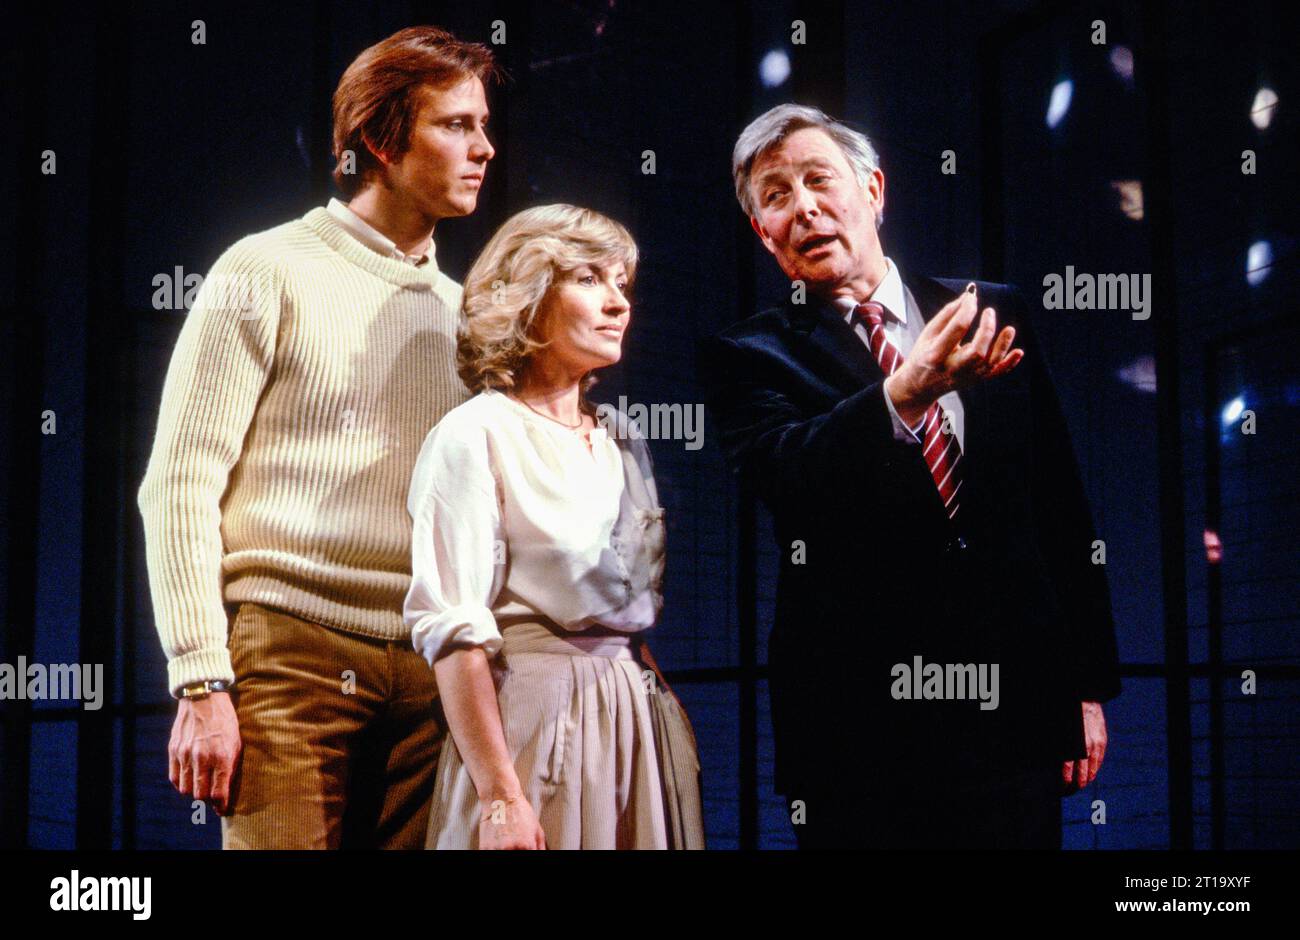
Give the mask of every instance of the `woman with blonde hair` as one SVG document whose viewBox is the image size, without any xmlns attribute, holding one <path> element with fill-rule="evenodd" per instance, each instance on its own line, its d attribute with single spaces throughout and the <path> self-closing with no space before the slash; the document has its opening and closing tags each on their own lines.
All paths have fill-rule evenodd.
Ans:
<svg viewBox="0 0 1300 940">
<path fill-rule="evenodd" d="M 492 237 L 466 279 L 457 354 L 459 371 L 474 397 L 448 413 L 427 437 L 415 468 L 407 505 L 413 520 L 412 584 L 404 607 L 413 642 L 434 670 L 449 735 L 440 754 L 426 845 L 431 848 L 703 848 L 696 744 L 684 711 L 659 674 L 641 638 L 660 612 L 665 532 L 646 442 L 626 416 L 607 406 L 594 409 L 585 397 L 598 369 L 618 362 L 630 315 L 627 293 L 637 265 L 637 247 L 623 226 L 591 210 L 552 204 L 517 213 Z"/>
</svg>

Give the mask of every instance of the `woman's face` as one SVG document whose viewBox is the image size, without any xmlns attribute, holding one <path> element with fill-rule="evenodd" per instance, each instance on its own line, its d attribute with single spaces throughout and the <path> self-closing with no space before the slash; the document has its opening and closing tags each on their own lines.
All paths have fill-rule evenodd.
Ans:
<svg viewBox="0 0 1300 940">
<path fill-rule="evenodd" d="M 560 370 L 580 377 L 589 371 L 616 363 L 621 357 L 621 342 L 630 318 L 630 304 L 624 292 L 628 286 L 626 268 L 620 261 L 608 266 L 591 264 L 557 274 L 539 309 L 539 338 L 549 345 L 536 354 L 545 358 L 547 370 Z"/>
</svg>

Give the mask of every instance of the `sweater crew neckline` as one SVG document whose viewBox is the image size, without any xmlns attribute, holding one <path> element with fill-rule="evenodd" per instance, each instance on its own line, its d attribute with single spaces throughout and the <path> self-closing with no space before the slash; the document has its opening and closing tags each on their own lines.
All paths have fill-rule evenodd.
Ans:
<svg viewBox="0 0 1300 940">
<path fill-rule="evenodd" d="M 433 258 L 425 265 L 418 267 L 380 254 L 362 243 L 323 207 L 314 207 L 303 216 L 303 221 L 327 244 L 350 262 L 382 279 L 403 288 L 421 291 L 429 291 L 434 289 L 440 273 Z"/>
</svg>

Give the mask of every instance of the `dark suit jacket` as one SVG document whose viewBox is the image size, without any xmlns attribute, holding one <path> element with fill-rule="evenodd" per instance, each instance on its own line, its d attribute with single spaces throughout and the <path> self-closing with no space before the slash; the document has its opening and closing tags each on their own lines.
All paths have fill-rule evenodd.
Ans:
<svg viewBox="0 0 1300 940">
<path fill-rule="evenodd" d="M 704 342 L 702 357 L 708 405 L 730 465 L 749 481 L 773 515 L 781 562 L 769 658 L 771 706 L 776 749 L 776 792 L 868 782 L 902 792 L 936 775 L 990 774 L 1084 756 L 1080 701 L 1110 699 L 1120 692 L 1113 620 L 1104 568 L 1092 563 L 1094 530 L 1065 424 L 1021 297 L 1006 285 L 978 284 L 980 305 L 997 309 L 999 326 L 1013 324 L 1026 357 L 1011 373 L 960 392 L 965 414 L 964 480 L 957 524 L 949 521 L 917 445 L 896 441 L 883 390 L 884 373 L 836 307 L 816 300 L 769 309 Z M 976 702 L 894 700 L 892 667 L 920 655 L 924 663 L 999 663 L 999 708 L 981 712 Z M 965 282 L 903 277 L 927 321 L 965 286 Z M 804 563 L 795 563 L 794 543 L 804 543 Z"/>
</svg>

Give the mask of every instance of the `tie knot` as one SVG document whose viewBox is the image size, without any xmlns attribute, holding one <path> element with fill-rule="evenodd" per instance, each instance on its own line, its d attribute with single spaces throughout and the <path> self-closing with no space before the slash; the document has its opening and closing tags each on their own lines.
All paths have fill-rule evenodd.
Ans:
<svg viewBox="0 0 1300 940">
<path fill-rule="evenodd" d="M 854 311 L 855 315 L 864 321 L 871 327 L 883 324 L 887 314 L 886 309 L 879 303 L 869 301 L 856 306 Z"/>
</svg>

